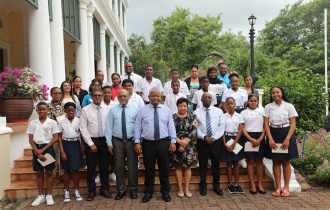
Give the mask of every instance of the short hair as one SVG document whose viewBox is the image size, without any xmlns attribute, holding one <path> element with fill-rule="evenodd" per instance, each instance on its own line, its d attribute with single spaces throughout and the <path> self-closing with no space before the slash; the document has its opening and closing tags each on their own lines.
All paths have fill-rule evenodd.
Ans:
<svg viewBox="0 0 330 210">
<path fill-rule="evenodd" d="M 74 76 L 72 81 L 74 82 L 77 78 L 81 78 L 80 79 L 82 78 L 79 76 Z"/>
<path fill-rule="evenodd" d="M 171 81 L 171 85 L 176 82 L 179 83 L 179 87 L 180 85 L 180 81 L 176 79 Z"/>
<path fill-rule="evenodd" d="M 271 92 L 273 88 L 279 88 L 281 90 L 282 94 L 282 100 L 285 100 L 283 101 L 288 102 L 286 95 L 282 86 L 276 85 L 274 85 L 270 90 L 270 103 L 274 102 L 273 101 L 272 95 Z"/>
<path fill-rule="evenodd" d="M 125 64 L 130 63 L 133 65 L 134 64 L 130 61 L 126 61 Z"/>
<path fill-rule="evenodd" d="M 92 89 L 91 95 L 95 94 L 93 93 L 96 92 L 101 92 L 103 95 L 103 91 L 100 89 L 94 89 L 93 91 Z"/>
<path fill-rule="evenodd" d="M 145 69 L 149 67 L 153 68 L 153 66 L 151 65 L 147 65 L 146 64 Z"/>
<path fill-rule="evenodd" d="M 102 70 L 98 70 L 95 72 L 95 76 L 97 76 L 97 74 L 101 72 L 102 73 L 104 72 Z"/>
<path fill-rule="evenodd" d="M 50 94 L 54 93 L 53 92 L 53 90 L 58 89 L 60 89 L 60 90 L 62 94 L 62 91 L 59 87 L 53 87 L 52 89 L 51 87 Z"/>
<path fill-rule="evenodd" d="M 150 96 L 152 92 L 157 92 L 161 93 L 161 90 L 157 88 L 152 88 L 151 90 L 150 88 L 149 95 Z"/>
<path fill-rule="evenodd" d="M 249 98 L 256 97 L 258 102 L 259 102 L 259 97 L 255 94 L 251 93 L 253 94 L 248 95 L 248 101 L 251 99 Z M 249 107 L 249 103 L 247 103 L 247 107 Z M 259 107 L 259 104 L 258 105 Z"/>
<path fill-rule="evenodd" d="M 120 91 L 119 89 L 117 96 L 118 96 L 119 92 L 121 91 L 125 91 L 129 97 L 129 91 L 125 89 L 121 89 Z M 117 98 L 118 98 L 118 97 L 117 97 Z"/>
<path fill-rule="evenodd" d="M 179 70 L 177 69 L 173 69 L 170 71 L 170 75 L 172 72 L 177 72 L 179 75 Z"/>
<path fill-rule="evenodd" d="M 134 82 L 130 79 L 124 79 L 122 83 L 122 87 L 123 86 L 127 83 L 131 83 L 134 87 Z"/>
<path fill-rule="evenodd" d="M 227 67 L 227 64 L 223 62 L 221 63 L 219 63 L 218 66 L 219 67 L 223 65 Z"/>
<path fill-rule="evenodd" d="M 102 87 L 102 82 L 101 81 L 97 79 L 93 79 L 91 82 L 90 86 L 89 87 L 89 91 L 91 94 L 92 90 L 91 86 L 95 83 L 98 82 Z"/>
<path fill-rule="evenodd" d="M 48 107 L 47 103 L 42 101 L 43 102 L 39 102 L 36 107 L 38 107 L 44 105 L 48 108 Z"/>
<path fill-rule="evenodd" d="M 229 80 L 234 77 L 240 78 L 239 77 L 239 75 L 235 73 L 231 73 L 229 76 Z"/>
<path fill-rule="evenodd" d="M 179 104 L 184 103 L 186 103 L 188 107 L 189 105 L 189 100 L 187 98 L 181 97 L 177 100 L 176 105 L 179 106 Z"/>
<path fill-rule="evenodd" d="M 198 65 L 196 64 L 192 64 L 190 67 L 190 69 L 196 68 L 198 71 Z"/>
<path fill-rule="evenodd" d="M 110 89 L 112 93 L 112 87 L 108 85 L 102 87 L 102 91 L 105 89 Z"/>
<path fill-rule="evenodd" d="M 227 97 L 226 100 L 226 102 L 231 99 L 236 103 L 235 99 L 232 97 Z"/>
<path fill-rule="evenodd" d="M 202 82 L 204 80 L 208 80 L 209 82 L 209 78 L 206 76 L 204 76 L 200 78 L 200 87 Z"/>
<path fill-rule="evenodd" d="M 76 108 L 76 104 L 72 102 L 67 102 L 64 106 L 64 110 L 65 110 L 69 107 L 72 106 L 70 107 L 74 107 L 75 110 Z"/>
</svg>

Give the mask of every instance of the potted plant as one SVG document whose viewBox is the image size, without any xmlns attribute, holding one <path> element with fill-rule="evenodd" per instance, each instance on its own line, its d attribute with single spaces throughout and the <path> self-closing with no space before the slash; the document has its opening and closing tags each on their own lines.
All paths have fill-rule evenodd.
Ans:
<svg viewBox="0 0 330 210">
<path fill-rule="evenodd" d="M 29 68 L 25 67 L 21 69 L 19 68 L 6 67 L 3 72 L 0 73 L 0 116 L 6 116 L 8 122 L 27 122 L 32 113 L 33 109 L 33 102 L 37 102 L 39 100 L 48 100 L 47 96 L 49 96 L 47 92 L 49 89 L 45 84 L 41 85 L 38 84 L 38 80 L 42 77 L 33 71 Z"/>
</svg>

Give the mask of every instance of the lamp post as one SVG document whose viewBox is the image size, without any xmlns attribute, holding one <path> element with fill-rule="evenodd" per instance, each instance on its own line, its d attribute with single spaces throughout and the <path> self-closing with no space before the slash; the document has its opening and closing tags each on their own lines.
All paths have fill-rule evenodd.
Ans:
<svg viewBox="0 0 330 210">
<path fill-rule="evenodd" d="M 255 25 L 256 21 L 257 18 L 252 14 L 248 19 L 251 26 L 250 33 L 249 32 L 250 36 L 251 53 L 251 67 L 250 74 L 253 80 L 253 82 L 252 86 L 254 87 L 256 82 L 257 82 L 258 78 L 255 71 L 254 58 L 254 40 L 255 28 L 254 30 L 253 25 Z"/>
</svg>

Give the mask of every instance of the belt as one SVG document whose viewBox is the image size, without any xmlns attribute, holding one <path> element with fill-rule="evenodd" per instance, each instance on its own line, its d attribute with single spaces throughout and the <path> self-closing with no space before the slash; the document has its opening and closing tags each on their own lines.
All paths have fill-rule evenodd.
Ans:
<svg viewBox="0 0 330 210">
<path fill-rule="evenodd" d="M 120 138 L 114 136 L 112 137 L 120 140 L 124 140 L 121 138 Z M 127 141 L 133 140 L 133 136 L 132 138 L 127 139 Z"/>
<path fill-rule="evenodd" d="M 96 139 L 101 138 L 105 138 L 105 136 L 101 136 L 103 137 L 92 137 L 90 138 Z"/>
<path fill-rule="evenodd" d="M 244 108 L 243 106 L 235 106 L 235 109 L 239 109 Z"/>
<path fill-rule="evenodd" d="M 62 140 L 69 141 L 76 141 L 80 139 L 78 138 L 62 138 Z"/>
<path fill-rule="evenodd" d="M 270 127 L 277 128 L 281 128 L 288 127 L 291 125 L 289 124 L 284 124 L 280 125 L 270 125 Z"/>
<path fill-rule="evenodd" d="M 238 133 L 237 132 L 233 133 L 229 133 L 225 132 L 225 135 L 230 136 L 236 136 Z"/>
<path fill-rule="evenodd" d="M 46 146 L 48 144 L 39 144 L 35 143 L 36 146 L 40 148 L 42 148 Z"/>
<path fill-rule="evenodd" d="M 163 138 L 158 140 L 153 140 L 143 139 L 143 141 L 154 142 L 155 143 L 167 140 L 170 140 L 170 137 L 165 137 L 167 138 Z"/>
</svg>

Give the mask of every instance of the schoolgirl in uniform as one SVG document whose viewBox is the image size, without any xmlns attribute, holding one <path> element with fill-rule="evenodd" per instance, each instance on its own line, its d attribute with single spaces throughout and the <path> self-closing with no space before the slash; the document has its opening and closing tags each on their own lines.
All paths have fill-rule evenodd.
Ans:
<svg viewBox="0 0 330 210">
<path fill-rule="evenodd" d="M 298 152 L 295 136 L 293 134 L 295 129 L 296 123 L 296 118 L 298 115 L 293 105 L 287 102 L 287 99 L 284 91 L 281 86 L 273 86 L 270 91 L 271 93 L 271 103 L 266 106 L 264 112 L 264 120 L 265 130 L 267 134 L 268 144 L 266 148 L 266 157 L 273 160 L 273 170 L 277 187 L 276 191 L 271 194 L 276 197 L 282 196 L 283 197 L 290 197 L 289 187 L 289 183 L 291 175 L 291 167 L 290 160 L 294 159 L 299 157 Z M 288 149 L 288 153 L 274 153 L 271 151 L 279 146 L 275 144 L 282 144 L 279 148 L 283 150 Z M 284 183 L 284 188 L 282 191 L 281 184 L 281 166 L 283 167 Z"/>
<path fill-rule="evenodd" d="M 244 152 L 244 155 L 247 160 L 247 167 L 248 175 L 250 182 L 250 194 L 257 194 L 257 192 L 264 194 L 267 192 L 262 188 L 263 172 L 263 161 L 265 149 L 265 138 L 264 140 L 265 135 L 263 113 L 264 109 L 258 106 L 259 102 L 257 95 L 250 94 L 248 98 L 248 102 L 247 109 L 242 111 L 241 114 L 244 123 L 243 130 L 242 147 L 246 142 L 250 142 L 255 147 L 259 146 L 259 152 Z M 257 189 L 254 182 L 254 165 L 256 165 L 256 169 L 258 182 Z"/>
<path fill-rule="evenodd" d="M 228 112 L 224 114 L 225 118 L 225 132 L 223 136 L 223 147 L 221 147 L 221 161 L 226 161 L 227 165 L 226 172 L 227 170 L 228 184 L 229 184 L 228 189 L 229 193 L 234 194 L 238 193 L 243 194 L 244 192 L 239 185 L 239 168 L 238 163 L 242 158 L 241 154 L 242 150 L 237 154 L 234 153 L 233 150 L 237 144 L 241 144 L 240 139 L 242 133 L 243 125 L 243 120 L 239 114 L 235 110 L 235 99 L 232 97 L 227 97 L 225 104 Z M 232 181 L 232 170 L 234 170 L 235 186 L 233 186 Z M 234 142 L 231 146 L 227 146 L 227 142 L 233 138 Z"/>
<path fill-rule="evenodd" d="M 74 193 L 76 201 L 81 201 L 82 199 L 79 192 L 79 169 L 83 168 L 83 155 L 82 148 L 84 148 L 84 141 L 80 141 L 80 135 L 79 126 L 80 118 L 75 117 L 76 104 L 72 102 L 69 102 L 64 105 L 64 109 L 66 114 L 66 118 L 59 122 L 58 126 L 60 131 L 59 138 L 59 144 L 61 152 L 61 168 L 64 169 L 64 186 L 65 190 L 64 197 L 64 202 L 70 202 L 69 188 L 70 176 L 71 171 L 74 182 L 75 193 Z"/>
<path fill-rule="evenodd" d="M 222 103 L 221 107 L 225 113 L 228 111 L 225 105 L 225 102 L 228 97 L 232 97 L 234 98 L 236 103 L 235 110 L 238 114 L 239 113 L 245 109 L 247 104 L 248 96 L 247 92 L 243 89 L 238 88 L 239 82 L 239 75 L 235 73 L 233 73 L 229 75 L 229 76 L 231 88 L 227 90 L 223 93 L 222 99 Z"/>
</svg>

